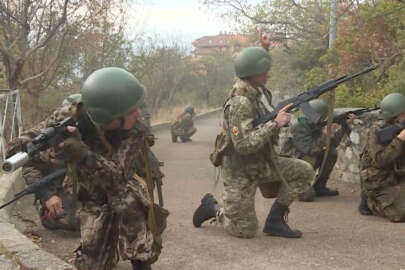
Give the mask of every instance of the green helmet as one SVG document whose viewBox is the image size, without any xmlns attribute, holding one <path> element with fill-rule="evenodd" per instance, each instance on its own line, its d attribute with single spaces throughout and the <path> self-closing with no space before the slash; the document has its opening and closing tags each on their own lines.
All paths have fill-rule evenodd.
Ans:
<svg viewBox="0 0 405 270">
<path fill-rule="evenodd" d="M 81 102 L 82 102 L 82 95 L 78 93 L 74 94 L 72 94 L 67 97 L 67 98 L 63 100 L 62 105 L 62 106 L 66 106 L 78 104 Z"/>
<path fill-rule="evenodd" d="M 184 110 L 184 112 L 187 112 L 191 114 L 195 114 L 195 112 L 193 106 L 189 105 L 187 105 Z"/>
<path fill-rule="evenodd" d="M 144 88 L 132 74 L 123 69 L 114 67 L 106 67 L 98 70 L 94 72 L 87 78 L 82 87 L 82 98 L 93 121 L 99 124 L 107 124 L 118 118 L 123 116 L 136 106 L 136 104 L 145 92 Z"/>
<path fill-rule="evenodd" d="M 320 99 L 314 99 L 309 102 L 309 104 L 313 110 L 317 113 L 321 115 L 321 118 L 322 120 L 326 118 L 328 111 L 328 106 L 326 102 Z"/>
<path fill-rule="evenodd" d="M 241 78 L 245 78 L 254 75 L 262 74 L 270 70 L 271 64 L 271 58 L 269 54 L 266 50 L 261 47 L 249 47 L 244 49 L 240 52 L 236 58 L 235 63 L 235 72 L 237 77 Z"/>
<path fill-rule="evenodd" d="M 405 112 L 405 96 L 399 93 L 391 93 L 383 98 L 380 105 L 382 117 L 387 121 L 395 117 L 404 112 Z"/>
</svg>

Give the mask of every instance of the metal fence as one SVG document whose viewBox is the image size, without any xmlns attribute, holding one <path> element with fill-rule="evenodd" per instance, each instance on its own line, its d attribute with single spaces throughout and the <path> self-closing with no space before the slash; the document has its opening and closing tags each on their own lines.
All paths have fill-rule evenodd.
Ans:
<svg viewBox="0 0 405 270">
<path fill-rule="evenodd" d="M 0 89 L 0 153 L 1 153 L 0 157 L 1 161 L 5 159 L 7 144 L 9 142 L 15 138 L 20 136 L 22 132 L 23 127 L 22 126 L 21 107 L 21 103 L 20 99 L 19 90 Z"/>
</svg>

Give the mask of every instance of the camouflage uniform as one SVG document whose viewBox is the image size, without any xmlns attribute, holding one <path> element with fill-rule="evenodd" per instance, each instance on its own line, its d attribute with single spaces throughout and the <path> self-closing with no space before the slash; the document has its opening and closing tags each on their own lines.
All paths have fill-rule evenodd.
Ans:
<svg viewBox="0 0 405 270">
<path fill-rule="evenodd" d="M 375 133 L 378 129 L 385 127 L 387 123 L 381 120 L 373 124 L 367 135 L 367 139 L 365 147 L 361 156 L 360 173 L 363 191 L 367 194 L 367 203 L 373 214 L 388 218 L 392 222 L 405 221 L 405 146 L 404 142 L 396 138 L 386 145 L 382 145 L 378 143 Z"/>
<path fill-rule="evenodd" d="M 104 145 L 97 140 L 86 141 L 89 151 L 85 162 L 80 163 L 77 168 L 78 184 L 78 198 L 83 205 L 80 211 L 81 233 L 81 243 L 75 263 L 76 267 L 81 270 L 88 269 L 113 269 L 119 259 L 127 260 L 152 261 L 156 259 L 157 250 L 151 230 L 148 224 L 148 212 L 152 204 L 149 198 L 145 181 L 138 175 L 142 173 L 139 166 L 143 167 L 142 156 L 142 151 L 144 144 L 144 133 L 134 129 L 126 132 L 118 131 L 105 133 L 105 137 L 112 147 L 112 153 L 107 153 Z"/>
<path fill-rule="evenodd" d="M 184 142 L 189 140 L 191 136 L 195 134 L 197 130 L 194 126 L 194 115 L 189 112 L 183 112 L 171 125 L 171 133 L 173 141 L 177 141 L 177 137 L 180 137 L 181 141 Z"/>
<path fill-rule="evenodd" d="M 79 221 L 76 203 L 71 194 L 68 193 L 63 187 L 62 183 L 67 181 L 60 178 L 60 180 L 53 183 L 54 184 L 43 188 L 40 193 L 35 194 L 35 199 L 40 201 L 40 204 L 35 204 L 40 217 L 41 222 L 45 228 L 52 229 L 60 229 L 78 231 L 79 229 Z M 48 149 L 31 158 L 22 168 L 22 175 L 27 185 L 31 184 L 37 180 L 49 174 L 56 169 L 64 168 L 65 166 L 64 162 L 55 158 L 55 153 L 54 149 Z M 41 133 L 41 131 L 52 124 L 63 120 L 67 117 L 72 116 L 72 103 L 65 102 L 59 109 L 55 110 L 51 116 L 25 132 L 18 138 L 9 143 L 8 148 L 8 155 L 12 155 L 20 151 L 21 144 L 24 144 L 29 142 Z M 64 209 L 64 213 L 60 215 L 55 219 L 48 218 L 46 214 L 45 202 L 54 195 L 56 195 L 62 199 Z"/>
<path fill-rule="evenodd" d="M 310 163 L 315 170 L 320 169 L 324 156 L 327 144 L 327 136 L 324 135 L 322 131 L 322 127 L 318 125 L 310 123 L 308 119 L 304 117 L 299 117 L 297 122 L 289 128 L 288 138 L 282 148 L 281 154 L 284 155 L 304 160 Z M 329 177 L 337 160 L 337 148 L 346 131 L 344 128 L 341 128 L 335 132 L 331 140 L 330 147 L 328 154 L 327 161 L 325 162 L 325 166 L 322 171 L 322 175 L 318 175 L 316 181 L 315 185 L 320 181 L 326 181 Z"/>
<path fill-rule="evenodd" d="M 230 97 L 224 106 L 224 129 L 231 138 L 230 148 L 224 153 L 222 164 L 222 173 L 224 181 L 224 193 L 223 197 L 224 205 L 219 218 L 223 223 L 225 229 L 232 235 L 244 238 L 250 238 L 256 235 L 258 228 L 258 223 L 255 211 L 254 200 L 257 187 L 259 186 L 264 196 L 269 197 L 265 194 L 276 194 L 278 202 L 286 206 L 290 205 L 299 194 L 306 191 L 314 177 L 314 172 L 310 164 L 301 160 L 277 156 L 272 146 L 278 142 L 279 127 L 274 121 L 270 121 L 257 128 L 253 128 L 251 121 L 269 112 L 261 100 L 262 94 L 245 80 L 237 79 Z M 267 89 L 262 88 L 263 93 L 269 104 L 271 104 L 271 94 Z M 276 166 L 280 174 L 288 183 L 289 188 L 281 180 L 275 168 Z"/>
</svg>

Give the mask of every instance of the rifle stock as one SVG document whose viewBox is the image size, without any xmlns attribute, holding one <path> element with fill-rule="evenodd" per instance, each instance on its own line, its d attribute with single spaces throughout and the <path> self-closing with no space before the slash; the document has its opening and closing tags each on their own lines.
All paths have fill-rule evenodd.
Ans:
<svg viewBox="0 0 405 270">
<path fill-rule="evenodd" d="M 405 121 L 398 124 L 394 124 L 381 129 L 377 131 L 376 132 L 377 139 L 380 144 L 385 144 L 391 142 L 404 128 L 405 130 Z"/>
</svg>

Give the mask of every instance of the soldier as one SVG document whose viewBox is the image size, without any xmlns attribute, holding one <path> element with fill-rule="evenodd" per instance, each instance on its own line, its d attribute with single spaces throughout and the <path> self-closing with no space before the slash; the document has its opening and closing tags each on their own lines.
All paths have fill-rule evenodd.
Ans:
<svg viewBox="0 0 405 270">
<path fill-rule="evenodd" d="M 181 142 L 187 142 L 191 141 L 190 137 L 194 135 L 197 130 L 194 126 L 194 118 L 196 114 L 193 107 L 191 105 L 187 105 L 189 106 L 186 106 L 183 113 L 179 115 L 175 121 L 171 124 L 171 130 L 172 142 L 175 143 L 178 141 L 177 137 L 180 137 Z"/>
<path fill-rule="evenodd" d="M 327 141 L 327 135 L 324 123 L 328 110 L 328 106 L 325 101 L 318 99 L 309 102 L 310 105 L 315 112 L 322 116 L 318 123 L 313 123 L 305 116 L 298 117 L 297 121 L 289 130 L 291 133 L 282 148 L 282 153 L 286 155 L 304 160 L 310 163 L 315 170 L 321 170 L 321 167 L 325 153 Z M 314 200 L 315 196 L 319 197 L 324 196 L 336 196 L 339 194 L 337 190 L 332 190 L 326 187 L 327 182 L 337 160 L 337 148 L 343 136 L 351 131 L 345 121 L 342 126 L 335 123 L 333 125 L 334 134 L 331 140 L 329 151 L 324 167 L 315 179 L 315 182 L 309 190 L 299 196 L 299 200 L 308 202 Z"/>
<path fill-rule="evenodd" d="M 276 153 L 273 146 L 277 143 L 280 128 L 288 124 L 290 120 L 290 115 L 287 111 L 289 104 L 279 112 L 274 121 L 270 121 L 257 127 L 252 127 L 252 121 L 272 110 L 271 95 L 270 91 L 265 88 L 271 63 L 271 59 L 267 50 L 269 46 L 269 35 L 259 35 L 264 48 L 258 47 L 251 47 L 243 49 L 235 59 L 235 70 L 237 79 L 223 109 L 224 113 L 223 130 L 217 137 L 215 150 L 211 157 L 213 164 L 222 166 L 222 173 L 224 184 L 223 207 L 219 205 L 211 194 L 207 194 L 201 199 L 201 204 L 196 210 L 193 217 L 193 223 L 195 227 L 200 227 L 203 222 L 216 217 L 228 233 L 234 236 L 244 238 L 253 238 L 259 228 L 254 206 L 256 189 L 259 187 L 264 197 L 277 197 L 269 213 L 264 226 L 263 232 L 268 235 L 292 238 L 298 238 L 303 235 L 300 231 L 291 229 L 285 221 L 291 204 L 299 194 L 306 191 L 314 177 L 314 171 L 309 163 L 298 159 L 280 157 Z"/>
<path fill-rule="evenodd" d="M 377 139 L 376 132 L 379 129 L 389 125 L 405 121 L 405 96 L 398 93 L 392 93 L 383 98 L 380 105 L 382 119 L 375 122 L 367 133 L 366 143 L 363 151 L 361 155 L 360 170 L 360 175 L 362 186 L 362 190 L 365 194 L 364 200 L 366 200 L 369 208 L 373 214 L 386 218 L 393 222 L 400 222 L 405 220 L 405 142 L 405 130 L 402 130 L 391 142 L 384 144 L 380 144 Z"/>
<path fill-rule="evenodd" d="M 77 213 L 77 209 L 76 202 L 71 195 L 62 187 L 63 178 L 43 188 L 40 193 L 35 194 L 35 205 L 40 217 L 41 224 L 46 228 L 51 230 L 58 229 L 74 231 L 79 231 L 79 219 Z M 67 117 L 72 116 L 72 110 L 81 100 L 81 94 L 73 94 L 64 100 L 60 108 L 54 111 L 52 115 L 34 127 L 26 131 L 18 138 L 12 141 L 8 146 L 8 154 L 11 155 L 20 150 L 20 145 L 27 143 L 39 135 L 42 130 L 56 122 L 62 121 Z M 55 153 L 54 149 L 50 149 L 32 158 L 28 163 L 23 166 L 22 171 L 22 175 L 27 185 L 31 184 L 35 181 L 49 174 L 53 171 L 65 167 L 63 161 L 55 159 Z M 52 204 L 55 194 L 62 199 L 63 210 L 57 213 L 55 208 L 48 208 L 44 206 Z"/>
<path fill-rule="evenodd" d="M 154 209 L 151 199 L 152 193 L 148 189 L 145 180 L 139 175 L 141 170 L 136 167 L 140 159 L 146 159 L 143 151 L 145 128 L 138 128 L 141 119 L 139 110 L 136 106 L 144 91 L 143 87 L 131 73 L 119 68 L 103 68 L 92 73 L 85 81 L 82 88 L 83 103 L 91 120 L 82 141 L 76 129 L 68 126 L 68 131 L 72 132 L 72 136 L 65 140 L 60 146 L 58 157 L 65 160 L 71 174 L 71 187 L 82 204 L 80 215 L 81 245 L 76 251 L 75 266 L 80 270 L 114 269 L 119 259 L 130 260 L 135 270 L 151 269 L 150 264 L 156 260 L 160 250 L 160 243 L 155 241 L 155 236 L 159 237 L 154 214 Z M 61 208 L 60 201 L 50 207 Z"/>
</svg>

